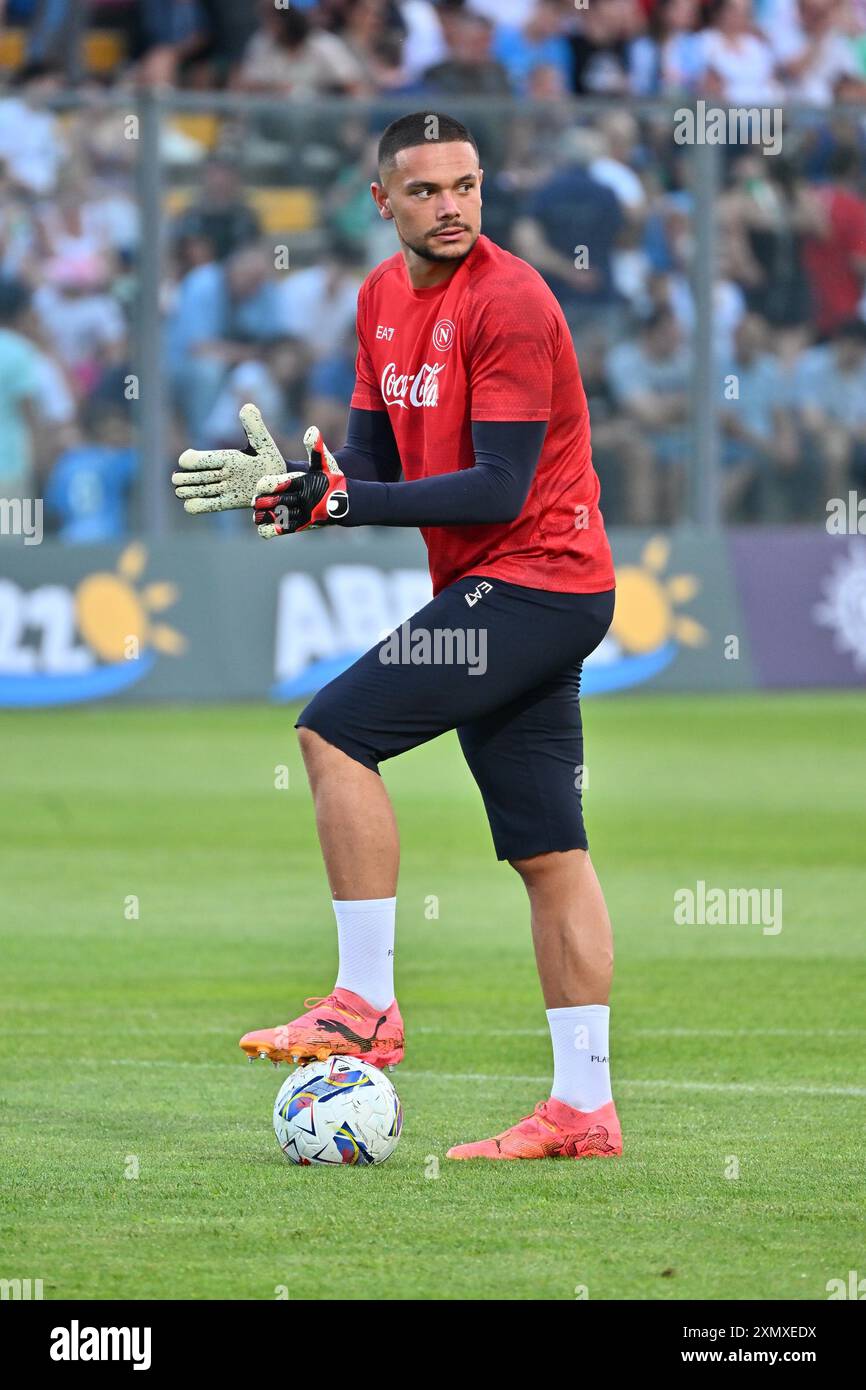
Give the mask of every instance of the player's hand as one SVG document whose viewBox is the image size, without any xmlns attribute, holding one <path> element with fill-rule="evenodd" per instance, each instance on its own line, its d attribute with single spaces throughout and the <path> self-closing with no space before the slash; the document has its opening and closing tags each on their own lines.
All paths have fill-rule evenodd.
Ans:
<svg viewBox="0 0 866 1390">
<path fill-rule="evenodd" d="M 232 449 L 208 451 L 187 450 L 178 458 L 179 470 L 173 473 L 171 481 L 187 512 L 193 514 L 211 513 L 250 506 L 257 490 L 257 484 L 263 473 L 273 475 L 286 474 L 286 463 L 263 421 L 260 411 L 255 405 L 249 403 L 240 408 L 239 417 L 253 453 L 247 453 Z"/>
<path fill-rule="evenodd" d="M 260 536 L 267 538 L 334 523 L 343 519 L 348 514 L 349 502 L 345 476 L 336 460 L 327 448 L 317 427 L 311 426 L 303 437 L 309 460 L 308 470 L 260 478 L 256 487 L 255 520 Z"/>
</svg>

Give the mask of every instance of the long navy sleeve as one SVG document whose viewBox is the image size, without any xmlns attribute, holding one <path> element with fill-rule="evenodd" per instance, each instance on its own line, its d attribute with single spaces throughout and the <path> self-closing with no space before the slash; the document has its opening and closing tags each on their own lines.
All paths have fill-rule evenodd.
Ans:
<svg viewBox="0 0 866 1390">
<path fill-rule="evenodd" d="M 333 454 L 347 477 L 356 480 L 388 484 L 399 479 L 402 471 L 399 452 L 387 412 L 365 410 L 350 406 L 345 445 Z"/>
<path fill-rule="evenodd" d="M 526 501 L 546 433 L 547 421 L 471 422 L 475 466 L 404 483 L 382 480 L 399 460 L 390 423 L 385 412 L 351 410 L 346 449 L 334 455 L 342 465 L 344 454 L 351 470 L 346 469 L 350 511 L 341 525 L 436 526 L 500 524 L 516 519 Z"/>
</svg>

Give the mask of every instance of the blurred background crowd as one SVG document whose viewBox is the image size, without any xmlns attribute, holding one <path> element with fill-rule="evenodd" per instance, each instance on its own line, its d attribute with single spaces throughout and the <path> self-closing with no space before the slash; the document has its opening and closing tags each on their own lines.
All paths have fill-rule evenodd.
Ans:
<svg viewBox="0 0 866 1390">
<path fill-rule="evenodd" d="M 114 539 L 141 523 L 140 423 L 148 388 L 139 371 L 142 226 L 139 128 L 129 120 L 143 91 L 160 97 L 161 333 L 165 468 L 184 446 L 239 445 L 238 407 L 254 399 L 289 457 L 298 457 L 302 430 L 315 421 L 334 446 L 341 443 L 353 380 L 355 301 L 364 274 L 397 248 L 393 228 L 379 219 L 369 195 L 378 133 L 393 116 L 412 109 L 443 109 L 467 122 L 479 142 L 484 170 L 484 232 L 537 267 L 556 293 L 574 336 L 591 410 L 594 450 L 608 522 L 647 525 L 674 522 L 690 514 L 690 471 L 700 430 L 717 429 L 721 517 L 730 521 L 804 521 L 824 517 L 826 501 L 866 482 L 866 0 L 583 0 L 328 0 L 284 6 L 243 0 L 6 0 L 0 62 L 0 497 L 42 495 L 49 526 L 67 541 Z M 712 335 L 714 399 L 701 405 L 695 394 L 697 150 L 674 140 L 673 105 L 701 97 L 716 104 L 782 107 L 782 148 L 772 156 L 753 144 L 721 148 L 713 213 Z"/>
</svg>

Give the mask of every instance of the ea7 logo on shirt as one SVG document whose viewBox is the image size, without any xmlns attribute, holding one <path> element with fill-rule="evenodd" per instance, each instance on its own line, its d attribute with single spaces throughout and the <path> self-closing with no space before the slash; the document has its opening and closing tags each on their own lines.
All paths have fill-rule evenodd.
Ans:
<svg viewBox="0 0 866 1390">
<path fill-rule="evenodd" d="M 455 330 L 454 323 L 450 320 L 444 319 L 438 321 L 434 327 L 432 335 L 433 344 L 437 351 L 445 351 L 450 348 L 454 340 Z"/>
<path fill-rule="evenodd" d="M 390 362 L 383 370 L 380 383 L 381 394 L 386 405 L 396 405 L 404 409 L 409 409 L 404 397 L 409 396 L 409 404 L 416 406 L 433 407 L 438 404 L 438 376 L 446 364 L 433 363 L 424 363 L 416 375 L 397 375 L 395 362 Z"/>
<path fill-rule="evenodd" d="M 474 606 L 484 595 L 492 590 L 492 585 L 487 581 L 481 581 L 476 588 L 472 591 L 467 592 L 464 596 L 466 601 L 469 606 Z"/>
<path fill-rule="evenodd" d="M 381 339 L 392 340 L 394 333 L 394 328 L 389 326 L 384 326 L 380 324 L 376 329 L 376 338 Z"/>
</svg>

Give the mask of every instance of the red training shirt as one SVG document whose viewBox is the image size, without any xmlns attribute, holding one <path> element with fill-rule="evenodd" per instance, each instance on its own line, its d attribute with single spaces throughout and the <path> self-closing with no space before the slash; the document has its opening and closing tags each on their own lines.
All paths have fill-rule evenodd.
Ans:
<svg viewBox="0 0 866 1390">
<path fill-rule="evenodd" d="M 398 252 L 367 275 L 358 299 L 356 382 L 350 405 L 361 409 L 388 411 L 407 482 L 474 466 L 471 421 L 549 421 L 532 485 L 520 515 L 511 523 L 420 528 L 426 544 L 434 593 L 465 575 L 479 573 L 528 587 L 565 592 L 602 592 L 615 586 L 613 563 L 598 502 L 600 485 L 592 464 L 588 409 L 571 336 L 558 302 L 540 275 L 531 266 L 481 235 L 449 280 L 432 288 L 413 290 L 402 254 Z"/>
</svg>

